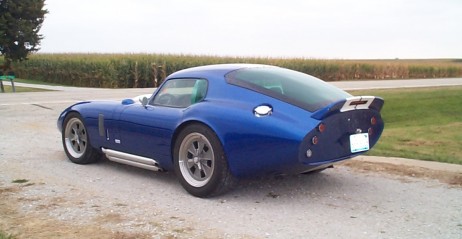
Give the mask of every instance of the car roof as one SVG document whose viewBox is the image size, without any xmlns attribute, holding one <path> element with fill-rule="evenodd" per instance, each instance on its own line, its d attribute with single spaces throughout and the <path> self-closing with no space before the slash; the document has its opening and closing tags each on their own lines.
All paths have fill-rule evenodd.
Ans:
<svg viewBox="0 0 462 239">
<path fill-rule="evenodd" d="M 238 63 L 236 64 L 219 64 L 202 66 L 194 67 L 178 71 L 170 75 L 168 78 L 172 78 L 193 77 L 216 76 L 220 76 L 222 77 L 228 73 L 232 71 L 244 68 L 265 67 L 275 67 L 273 66 L 258 64 L 250 64 Z"/>
</svg>

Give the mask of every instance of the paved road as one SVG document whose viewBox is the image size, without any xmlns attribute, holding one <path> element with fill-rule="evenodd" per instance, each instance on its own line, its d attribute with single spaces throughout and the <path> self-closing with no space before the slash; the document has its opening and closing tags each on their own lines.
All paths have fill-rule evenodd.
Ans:
<svg viewBox="0 0 462 239">
<path fill-rule="evenodd" d="M 29 104 L 61 103 L 72 103 L 80 101 L 93 100 L 118 100 L 126 98 L 131 98 L 139 95 L 152 93 L 155 88 L 144 88 L 122 89 L 110 89 L 88 88 L 53 86 L 39 85 L 31 84 L 15 83 L 15 85 L 20 86 L 48 89 L 54 91 L 50 91 L 27 93 L 16 93 L 0 94 L 0 105 Z"/>
<path fill-rule="evenodd" d="M 70 103 L 78 101 L 103 99 L 114 100 L 118 99 L 129 98 L 143 94 L 149 94 L 153 92 L 154 88 L 117 89 L 82 88 L 78 87 L 53 86 L 29 84 L 19 83 L 14 84 L 20 86 L 40 88 L 54 90 L 53 92 L 38 92 L 31 94 L 25 94 L 21 93 L 13 94 L 0 94 L 0 105 L 23 104 L 28 104 L 32 103 L 36 104 L 51 103 Z M 334 85 L 345 90 L 374 89 L 399 88 L 408 87 L 425 87 L 448 86 L 462 85 L 462 78 L 445 78 L 441 79 L 428 79 L 406 80 L 389 80 L 367 81 L 353 81 L 331 82 Z"/>
<path fill-rule="evenodd" d="M 462 78 L 438 78 L 434 79 L 421 79 L 399 80 L 365 80 L 345 81 L 329 82 L 336 86 L 345 90 L 373 89 L 399 88 L 406 87 L 410 88 L 413 87 L 424 87 L 447 86 L 462 85 Z M 72 87 L 60 86 L 56 86 L 40 85 L 20 83 L 15 84 L 19 86 L 33 87 L 53 90 L 74 92 L 77 91 L 100 91 L 105 89 L 87 88 Z"/>
<path fill-rule="evenodd" d="M 375 89 L 403 88 L 431 87 L 446 86 L 451 86 L 462 85 L 462 78 L 439 78 L 435 79 L 424 79 L 402 80 L 377 80 L 355 81 L 350 81 L 332 82 L 332 84 L 336 86 L 345 90 L 352 90 Z"/>
</svg>

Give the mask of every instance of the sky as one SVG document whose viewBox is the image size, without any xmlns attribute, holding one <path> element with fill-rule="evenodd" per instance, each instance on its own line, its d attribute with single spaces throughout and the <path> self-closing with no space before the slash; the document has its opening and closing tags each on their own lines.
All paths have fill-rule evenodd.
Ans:
<svg viewBox="0 0 462 239">
<path fill-rule="evenodd" d="M 41 53 L 144 53 L 187 54 L 219 56 L 332 59 L 391 59 L 462 58 L 462 0 L 260 0 L 45 0 L 45 8 L 49 11 L 40 32 L 44 37 L 41 44 Z"/>
</svg>

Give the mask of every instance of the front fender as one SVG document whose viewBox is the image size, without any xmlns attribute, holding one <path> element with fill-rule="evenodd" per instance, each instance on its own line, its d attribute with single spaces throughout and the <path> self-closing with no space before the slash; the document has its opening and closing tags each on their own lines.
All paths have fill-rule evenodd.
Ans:
<svg viewBox="0 0 462 239">
<path fill-rule="evenodd" d="M 70 106 L 64 110 L 63 111 L 58 117 L 57 122 L 57 127 L 60 132 L 62 132 L 64 121 L 67 115 L 72 112 L 76 112 L 80 113 L 80 109 L 82 105 L 85 105 L 91 103 L 90 101 L 85 101 L 83 102 L 79 102 L 75 104 Z"/>
</svg>

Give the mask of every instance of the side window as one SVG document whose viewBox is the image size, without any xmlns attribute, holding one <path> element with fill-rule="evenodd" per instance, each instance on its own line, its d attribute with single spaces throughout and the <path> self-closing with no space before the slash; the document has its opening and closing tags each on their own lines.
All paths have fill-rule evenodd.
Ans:
<svg viewBox="0 0 462 239">
<path fill-rule="evenodd" d="M 208 84 L 206 80 L 202 79 L 171 79 L 166 82 L 159 91 L 156 95 L 152 102 L 153 105 L 157 105 L 169 107 L 184 108 L 201 101 L 205 98 L 206 93 Z"/>
</svg>

